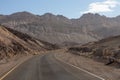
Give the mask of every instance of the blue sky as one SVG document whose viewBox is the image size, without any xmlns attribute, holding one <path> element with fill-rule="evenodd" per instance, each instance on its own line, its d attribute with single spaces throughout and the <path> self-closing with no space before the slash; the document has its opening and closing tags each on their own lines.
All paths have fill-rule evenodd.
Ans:
<svg viewBox="0 0 120 80">
<path fill-rule="evenodd" d="M 111 16 L 113 17 L 114 16 L 120 15 L 120 0 L 1 0 L 0 3 L 0 14 L 4 14 L 6 15 L 11 14 L 17 12 L 26 11 L 36 14 L 41 15 L 45 13 L 52 13 L 56 15 L 58 14 L 63 15 L 69 18 L 79 18 L 82 14 L 90 12 L 91 13 L 98 13 L 102 15 Z"/>
</svg>

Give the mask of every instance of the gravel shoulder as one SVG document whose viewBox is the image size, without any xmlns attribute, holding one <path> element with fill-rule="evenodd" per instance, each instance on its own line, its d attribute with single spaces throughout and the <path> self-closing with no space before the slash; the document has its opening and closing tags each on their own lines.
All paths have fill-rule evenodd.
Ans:
<svg viewBox="0 0 120 80">
<path fill-rule="evenodd" d="M 112 67 L 104 65 L 103 63 L 97 62 L 89 58 L 83 57 L 84 56 L 79 56 L 69 53 L 68 53 L 63 50 L 64 51 L 60 51 L 56 53 L 56 56 L 61 59 L 64 60 L 64 61 L 74 65 L 81 68 L 93 73 L 105 79 L 106 80 L 120 80 L 120 69 L 119 69 Z"/>
</svg>

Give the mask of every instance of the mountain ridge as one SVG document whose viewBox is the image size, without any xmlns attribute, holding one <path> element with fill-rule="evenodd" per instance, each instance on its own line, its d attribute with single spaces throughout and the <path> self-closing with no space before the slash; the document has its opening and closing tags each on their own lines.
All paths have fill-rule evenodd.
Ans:
<svg viewBox="0 0 120 80">
<path fill-rule="evenodd" d="M 77 19 L 70 19 L 61 15 L 55 15 L 51 13 L 47 13 L 43 15 L 35 15 L 31 13 L 27 12 L 20 12 L 9 15 L 5 16 L 5 15 L 0 16 L 0 22 L 1 24 L 16 30 L 20 31 L 24 33 L 26 33 L 39 39 L 41 39 L 53 44 L 57 44 L 65 46 L 64 45 L 63 43 L 67 42 L 72 44 L 73 46 L 73 43 L 83 44 L 88 42 L 95 41 L 111 36 L 115 36 L 120 34 L 120 21 L 119 16 L 113 18 L 105 17 L 107 16 L 102 16 L 98 14 L 93 14 L 91 13 L 85 14 L 79 18 Z"/>
</svg>

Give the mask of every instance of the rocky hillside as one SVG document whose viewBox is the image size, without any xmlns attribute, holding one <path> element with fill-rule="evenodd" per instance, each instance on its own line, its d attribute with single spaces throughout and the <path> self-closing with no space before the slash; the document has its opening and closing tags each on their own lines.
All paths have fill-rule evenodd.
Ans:
<svg viewBox="0 0 120 80">
<path fill-rule="evenodd" d="M 120 67 L 120 36 L 114 36 L 116 37 L 111 37 L 100 40 L 95 42 L 91 42 L 83 45 L 82 46 L 78 46 L 72 47 L 68 49 L 69 52 L 74 54 L 77 55 L 85 56 L 104 63 L 107 65 L 117 65 L 115 66 Z"/>
<path fill-rule="evenodd" d="M 57 48 L 57 47 L 46 42 L 42 41 L 39 40 L 29 36 L 26 34 L 21 33 L 17 31 L 11 29 L 0 25 L 0 60 L 4 58 L 8 58 L 9 56 L 9 58 L 15 56 L 13 55 L 22 54 L 35 54 L 39 52 L 48 50 L 52 49 Z"/>
<path fill-rule="evenodd" d="M 50 13 L 46 13 L 46 14 L 39 16 L 41 15 L 35 15 L 31 13 L 27 12 L 19 12 L 9 15 L 0 15 L 0 23 L 14 29 L 31 35 L 35 37 L 43 40 L 54 44 L 65 45 L 73 45 L 86 43 L 91 41 L 95 41 L 101 39 L 111 36 L 115 36 L 120 34 L 120 16 L 115 17 L 113 18 L 109 18 L 105 16 L 102 16 L 98 14 L 90 14 L 92 13 L 85 14 L 79 18 L 77 19 L 68 19 L 68 18 L 61 15 L 54 15 Z"/>
</svg>

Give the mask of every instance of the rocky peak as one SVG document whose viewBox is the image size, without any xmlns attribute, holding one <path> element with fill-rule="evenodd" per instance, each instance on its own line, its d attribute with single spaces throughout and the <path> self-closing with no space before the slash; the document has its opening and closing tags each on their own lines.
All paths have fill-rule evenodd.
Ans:
<svg viewBox="0 0 120 80">
<path fill-rule="evenodd" d="M 33 16 L 33 14 L 29 12 L 23 11 L 24 12 L 19 12 L 11 14 L 10 16 L 29 16 L 27 15 L 32 16 Z"/>
<path fill-rule="evenodd" d="M 86 13 L 88 14 L 84 14 L 79 18 L 82 19 L 95 19 L 102 18 L 106 18 L 104 15 L 102 16 L 97 13 L 93 14 L 94 13 Z"/>
<path fill-rule="evenodd" d="M 42 17 L 48 18 L 57 17 L 51 13 L 44 13 L 46 14 L 42 15 Z"/>
</svg>

